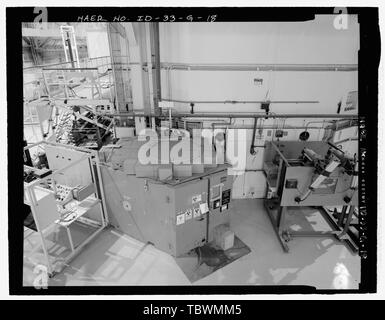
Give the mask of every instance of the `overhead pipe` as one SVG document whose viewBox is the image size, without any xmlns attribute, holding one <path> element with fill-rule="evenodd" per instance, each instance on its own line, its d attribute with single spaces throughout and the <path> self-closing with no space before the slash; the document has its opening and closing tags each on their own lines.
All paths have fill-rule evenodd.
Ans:
<svg viewBox="0 0 385 320">
<path fill-rule="evenodd" d="M 358 71 L 358 64 L 198 64 L 176 63 L 171 63 L 163 62 L 161 65 L 161 69 L 169 70 L 188 71 L 279 71 L 317 72 L 341 72 Z M 145 63 L 141 63 L 142 67 L 146 68 L 149 66 Z M 129 64 L 141 64 L 137 62 L 132 62 Z"/>
<path fill-rule="evenodd" d="M 185 70 L 189 71 L 193 70 L 198 71 L 358 71 L 358 64 L 196 64 L 174 63 L 162 63 L 162 68 L 169 68 L 173 70 Z"/>
<path fill-rule="evenodd" d="M 272 114 L 258 113 L 260 114 L 252 113 L 244 113 L 240 112 L 238 113 L 206 113 L 201 114 L 195 113 L 196 114 L 182 113 L 174 114 L 173 117 L 208 118 L 217 118 L 215 117 L 224 118 L 323 118 L 346 119 L 355 119 L 359 116 L 353 115 L 329 114 Z"/>
<path fill-rule="evenodd" d="M 172 70 L 189 71 L 193 70 L 200 71 L 336 71 L 340 72 L 345 71 L 358 71 L 358 64 L 198 64 L 176 63 L 170 63 L 164 62 L 160 64 L 161 69 Z M 71 62 L 61 62 L 52 64 L 38 65 L 24 68 L 24 70 L 57 65 L 67 64 Z M 127 64 L 130 65 L 140 65 L 145 68 L 147 68 L 149 64 L 133 61 Z M 101 57 L 97 57 L 96 59 Z"/>
<path fill-rule="evenodd" d="M 284 103 L 289 104 L 308 104 L 319 103 L 319 101 L 299 101 L 297 100 L 293 101 L 287 100 L 289 101 L 278 100 L 274 101 L 258 100 L 222 100 L 214 101 L 216 100 L 198 101 L 179 100 L 175 99 L 162 99 L 163 101 L 180 103 L 191 104 L 251 104 L 264 103 L 268 102 L 269 103 L 280 104 Z"/>
<path fill-rule="evenodd" d="M 255 155 L 256 154 L 255 149 L 255 148 L 254 144 L 256 131 L 257 127 L 257 123 L 259 119 L 260 118 L 254 118 L 253 130 L 251 146 L 250 145 L 250 149 L 249 151 L 251 155 Z"/>
<path fill-rule="evenodd" d="M 214 130 L 218 126 L 225 126 L 225 128 L 226 128 L 233 125 L 233 121 L 232 120 L 234 119 L 230 118 L 229 117 L 229 122 L 215 122 L 211 123 L 211 129 Z"/>
<path fill-rule="evenodd" d="M 283 126 L 271 125 L 263 125 L 263 126 L 259 128 L 265 129 L 269 129 L 274 130 L 279 129 L 283 130 L 298 129 L 306 129 L 306 127 L 304 126 L 290 126 L 290 125 L 282 127 Z M 235 125 L 226 125 L 225 123 L 220 126 L 217 123 L 215 127 L 217 129 L 252 129 L 255 127 L 252 125 L 241 125 L 243 124 Z M 307 127 L 307 129 L 313 129 L 318 130 L 323 129 L 327 129 L 327 127 L 311 126 L 312 127 Z M 212 129 L 212 126 L 203 126 L 202 129 Z"/>
<path fill-rule="evenodd" d="M 358 119 L 358 115 L 344 114 L 276 114 L 254 113 L 244 113 L 240 112 L 236 113 L 216 113 L 212 112 L 210 113 L 196 113 L 192 114 L 188 113 L 179 113 L 173 114 L 173 117 L 184 118 L 318 118 L 341 119 Z M 122 112 L 121 115 L 134 118 L 141 117 L 145 116 L 143 113 Z M 147 116 L 163 118 L 167 119 L 169 115 L 161 115 L 149 114 Z"/>
</svg>

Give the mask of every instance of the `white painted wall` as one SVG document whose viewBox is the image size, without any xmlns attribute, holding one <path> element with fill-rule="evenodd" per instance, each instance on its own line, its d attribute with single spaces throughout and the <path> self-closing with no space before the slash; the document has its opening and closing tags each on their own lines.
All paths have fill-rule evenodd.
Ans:
<svg viewBox="0 0 385 320">
<path fill-rule="evenodd" d="M 87 42 L 88 58 L 94 58 L 101 57 L 110 56 L 110 52 L 108 38 L 107 30 L 87 30 L 86 32 Z"/>
<path fill-rule="evenodd" d="M 355 45 L 358 49 L 358 26 L 356 17 L 351 16 L 348 30 L 336 30 L 333 25 L 334 15 L 317 16 L 315 20 L 303 22 L 239 22 L 193 23 L 160 23 L 162 61 L 201 63 L 330 63 L 357 63 L 357 54 L 351 51 Z"/>
<path fill-rule="evenodd" d="M 226 23 L 164 23 L 160 25 L 161 62 L 234 64 L 250 64 L 254 63 L 291 64 L 356 64 L 359 45 L 359 27 L 356 17 L 351 16 L 348 30 L 336 30 L 333 26 L 333 16 L 320 16 L 313 21 L 303 22 L 268 23 L 256 22 Z M 162 76 L 163 97 L 169 97 L 170 89 L 167 85 L 170 77 L 172 99 L 189 100 L 259 100 L 265 98 L 268 88 L 270 100 L 316 100 L 321 102 L 316 105 L 272 105 L 272 110 L 276 112 L 295 113 L 299 112 L 320 113 L 336 112 L 337 104 L 347 91 L 357 88 L 357 72 L 287 72 L 183 71 L 172 71 L 170 75 L 163 71 Z M 196 111 L 233 111 L 234 105 L 210 105 L 196 105 Z M 252 105 L 236 105 L 244 111 L 255 111 L 260 106 Z M 260 88 L 253 83 L 254 78 L 263 78 L 263 84 Z M 177 104 L 178 109 L 188 111 L 188 106 Z"/>
</svg>

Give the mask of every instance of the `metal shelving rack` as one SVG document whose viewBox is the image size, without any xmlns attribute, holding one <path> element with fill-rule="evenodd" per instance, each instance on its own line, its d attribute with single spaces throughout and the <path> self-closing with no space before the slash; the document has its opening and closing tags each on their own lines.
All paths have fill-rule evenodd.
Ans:
<svg viewBox="0 0 385 320">
<path fill-rule="evenodd" d="M 83 155 L 78 159 L 58 170 L 55 170 L 42 178 L 38 178 L 28 183 L 24 182 L 24 204 L 29 206 L 41 241 L 38 247 L 42 247 L 44 254 L 48 275 L 52 277 L 59 272 L 89 243 L 108 225 L 108 220 L 103 189 L 99 184 L 102 183 L 100 171 L 98 164 L 99 160 L 97 152 L 92 150 L 54 143 L 45 141 L 44 141 L 25 147 L 24 150 L 44 144 L 81 152 Z M 55 177 L 62 174 L 68 170 L 72 169 L 81 162 L 88 162 L 92 179 L 94 186 L 92 193 L 80 201 L 73 199 L 65 205 L 70 204 L 72 216 L 68 220 L 68 214 L 64 220 L 60 216 L 59 207 L 61 204 L 56 195 L 56 190 Z M 68 236 L 71 252 L 64 260 L 60 266 L 52 264 L 46 241 L 49 234 L 54 226 L 59 226 L 65 228 Z M 70 227 L 74 222 L 79 222 L 86 225 L 94 227 L 95 230 L 87 238 L 77 245 L 74 244 L 71 232 Z M 99 205 L 100 215 L 100 222 L 83 216 L 94 207 Z M 50 189 L 43 186 L 51 183 Z M 30 166 L 28 169 L 34 170 Z"/>
</svg>

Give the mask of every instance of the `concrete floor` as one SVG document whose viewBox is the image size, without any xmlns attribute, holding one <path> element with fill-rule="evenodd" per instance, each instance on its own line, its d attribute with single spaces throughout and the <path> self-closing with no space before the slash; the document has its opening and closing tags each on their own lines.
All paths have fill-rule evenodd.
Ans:
<svg viewBox="0 0 385 320">
<path fill-rule="evenodd" d="M 345 245 L 330 238 L 295 238 L 289 244 L 291 249 L 290 253 L 284 253 L 268 218 L 261 199 L 233 200 L 232 204 L 235 209 L 232 219 L 231 226 L 236 235 L 250 247 L 251 253 L 198 281 L 193 285 L 310 285 L 322 289 L 357 289 L 360 281 L 360 259 L 357 255 L 353 255 Z M 49 281 L 49 285 L 54 286 L 153 285 L 192 285 L 172 257 L 158 250 L 152 246 L 143 244 L 110 228 L 104 231 L 75 258 L 68 267 Z M 315 213 L 307 214 L 307 219 L 301 219 L 296 215 L 291 214 L 288 220 L 295 224 L 297 229 L 304 226 L 320 230 L 324 229 L 325 225 Z M 34 277 L 31 266 L 25 264 L 24 285 L 31 285 Z"/>
</svg>

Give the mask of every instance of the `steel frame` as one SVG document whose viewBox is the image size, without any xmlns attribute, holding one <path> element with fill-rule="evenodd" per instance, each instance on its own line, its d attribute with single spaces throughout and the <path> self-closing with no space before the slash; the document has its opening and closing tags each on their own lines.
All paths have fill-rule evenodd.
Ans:
<svg viewBox="0 0 385 320">
<path fill-rule="evenodd" d="M 350 214 L 347 220 L 342 227 L 338 225 L 324 207 L 316 207 L 319 211 L 321 215 L 328 224 L 331 230 L 325 231 L 316 231 L 312 230 L 296 231 L 289 230 L 287 226 L 285 226 L 285 217 L 288 207 L 281 207 L 276 199 L 266 199 L 264 203 L 266 209 L 274 230 L 281 245 L 285 253 L 289 253 L 290 249 L 288 242 L 295 237 L 333 237 L 339 241 L 343 242 L 350 248 L 352 252 L 357 253 L 359 248 L 352 238 L 349 232 L 349 228 L 352 216 Z M 350 210 L 352 213 L 354 210 Z"/>
<path fill-rule="evenodd" d="M 102 183 L 99 167 L 99 160 L 97 152 L 88 149 L 66 145 L 46 141 L 42 141 L 23 148 L 25 150 L 44 144 L 51 145 L 83 152 L 85 153 L 83 157 L 41 179 L 36 180 L 29 183 L 24 183 L 24 191 L 28 196 L 29 202 L 27 204 L 31 207 L 31 211 L 34 219 L 41 242 L 33 251 L 42 246 L 45 258 L 47 270 L 49 277 L 53 277 L 57 273 L 61 272 L 70 261 L 81 252 L 81 250 L 97 236 L 108 224 L 108 220 L 103 188 L 100 184 Z M 95 191 L 95 194 L 98 200 L 95 204 L 100 205 L 100 212 L 101 222 L 100 224 L 90 219 L 81 219 L 82 223 L 96 228 L 96 230 L 82 242 L 82 243 L 75 247 L 73 243 L 72 236 L 68 226 L 57 225 L 67 228 L 66 230 L 70 244 L 71 252 L 65 259 L 59 270 L 56 270 L 50 259 L 45 238 L 45 233 L 50 230 L 55 224 L 54 222 L 43 230 L 40 226 L 37 217 L 37 209 L 36 211 L 37 202 L 34 188 L 39 184 L 63 172 L 82 161 L 86 161 L 87 159 L 89 161 L 90 171 L 93 181 L 97 187 Z M 78 217 L 74 220 L 78 221 Z M 54 184 L 54 189 L 56 188 Z"/>
</svg>

